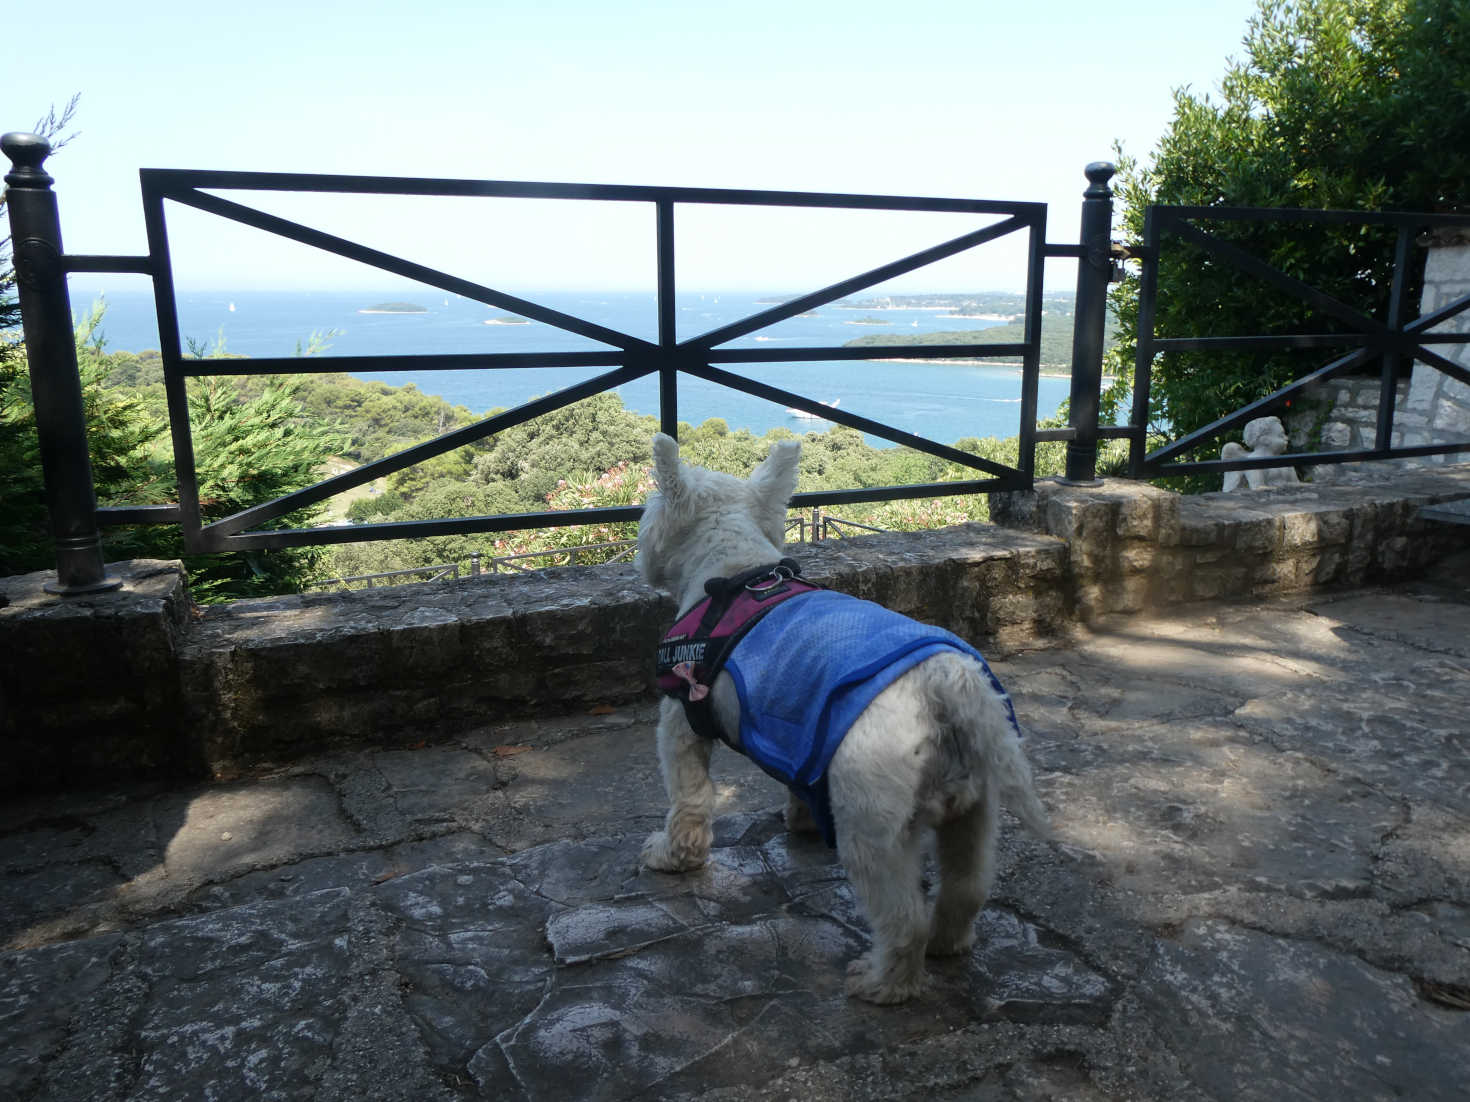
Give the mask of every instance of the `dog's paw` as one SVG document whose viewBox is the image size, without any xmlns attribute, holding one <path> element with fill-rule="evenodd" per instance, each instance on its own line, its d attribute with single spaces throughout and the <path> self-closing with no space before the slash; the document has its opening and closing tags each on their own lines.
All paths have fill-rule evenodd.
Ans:
<svg viewBox="0 0 1470 1102">
<path fill-rule="evenodd" d="M 820 829 L 808 805 L 793 794 L 788 797 L 788 801 L 784 814 L 784 821 L 788 831 L 798 834 L 813 835 L 820 833 Z"/>
<path fill-rule="evenodd" d="M 972 925 L 961 933 L 948 933 L 937 931 L 933 933 L 926 947 L 926 955 L 934 957 L 950 957 L 968 954 L 975 944 L 975 933 Z"/>
<path fill-rule="evenodd" d="M 904 1002 L 920 994 L 924 988 L 924 976 L 922 972 L 903 977 L 886 974 L 889 970 L 878 968 L 874 962 L 874 954 L 870 952 L 851 962 L 847 968 L 846 994 L 879 1005 L 893 1005 Z"/>
<path fill-rule="evenodd" d="M 706 862 L 708 850 L 698 851 L 685 847 L 672 846 L 667 831 L 658 831 L 649 836 L 642 847 L 641 859 L 644 866 L 657 871 L 675 873 L 689 871 L 702 867 Z"/>
</svg>

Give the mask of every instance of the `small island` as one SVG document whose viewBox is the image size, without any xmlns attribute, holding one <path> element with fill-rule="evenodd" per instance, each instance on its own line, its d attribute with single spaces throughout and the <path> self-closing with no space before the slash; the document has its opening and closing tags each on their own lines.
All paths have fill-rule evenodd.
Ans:
<svg viewBox="0 0 1470 1102">
<path fill-rule="evenodd" d="M 501 314 L 483 320 L 483 324 L 488 325 L 525 325 L 530 324 L 530 320 L 513 314 Z"/>
<path fill-rule="evenodd" d="M 885 319 L 873 316 L 866 316 L 862 318 L 845 321 L 844 324 L 851 325 L 880 326 L 889 325 L 893 323 Z"/>
<path fill-rule="evenodd" d="M 358 314 L 419 314 L 428 312 L 425 306 L 407 302 L 386 302 L 376 304 L 359 310 Z"/>
</svg>

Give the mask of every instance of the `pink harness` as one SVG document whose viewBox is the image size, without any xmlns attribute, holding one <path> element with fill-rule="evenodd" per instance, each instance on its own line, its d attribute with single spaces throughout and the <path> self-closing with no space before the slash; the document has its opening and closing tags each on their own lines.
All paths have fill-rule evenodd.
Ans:
<svg viewBox="0 0 1470 1102">
<path fill-rule="evenodd" d="M 704 583 L 708 596 L 677 621 L 661 640 L 657 652 L 657 684 L 660 692 L 683 701 L 690 724 L 698 734 L 710 738 L 718 738 L 708 699 L 709 689 L 735 646 L 768 611 L 791 598 L 823 588 L 799 578 L 800 566 L 787 557 L 776 564 L 758 567 L 731 578 L 711 578 Z"/>
</svg>

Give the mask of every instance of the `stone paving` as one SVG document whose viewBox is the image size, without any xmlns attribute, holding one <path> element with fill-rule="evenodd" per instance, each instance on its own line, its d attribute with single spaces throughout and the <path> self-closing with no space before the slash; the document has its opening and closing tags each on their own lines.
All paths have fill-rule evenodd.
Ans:
<svg viewBox="0 0 1470 1102">
<path fill-rule="evenodd" d="M 188 790 L 133 789 L 14 802 L 0 812 L 0 1099 L 975 1099 L 1461 1099 L 1470 1073 L 1470 559 L 1415 585 L 1249 605 L 1198 605 L 1173 618 L 1107 622 L 1063 647 L 1004 656 L 993 664 L 1015 698 L 1058 838 L 1045 844 L 1007 824 L 996 891 L 969 959 L 932 963 L 928 992 L 903 1008 L 877 1009 L 843 997 L 844 965 L 867 941 L 839 862 L 820 844 L 783 833 L 772 783 L 732 754 L 716 755 L 721 812 L 711 864 L 684 878 L 640 870 L 637 849 L 664 812 L 647 710 L 492 726 L 417 749 L 343 752 Z"/>
</svg>

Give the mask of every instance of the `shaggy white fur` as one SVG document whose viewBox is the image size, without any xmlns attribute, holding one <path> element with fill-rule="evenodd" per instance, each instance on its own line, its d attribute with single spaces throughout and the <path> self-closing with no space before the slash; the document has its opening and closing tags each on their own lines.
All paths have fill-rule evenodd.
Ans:
<svg viewBox="0 0 1470 1102">
<path fill-rule="evenodd" d="M 974 941 L 974 919 L 989 893 L 1000 798 L 1035 832 L 1049 837 L 1048 817 L 1034 790 L 1031 771 L 1004 707 L 979 663 L 958 652 L 945 652 L 926 659 L 896 679 L 860 715 L 833 756 L 827 775 L 840 856 L 872 930 L 873 947 L 848 967 L 847 993 L 880 1004 L 903 1002 L 923 990 L 925 956 L 967 953 Z M 796 487 L 800 444 L 793 441 L 777 443 L 747 481 L 681 463 L 676 441 L 660 433 L 652 441 L 659 492 L 650 497 L 638 531 L 639 563 L 646 582 L 675 596 L 683 615 L 703 598 L 706 578 L 731 576 L 781 557 L 787 505 Z M 693 733 L 679 700 L 663 699 L 657 736 L 660 764 L 671 804 L 664 829 L 646 839 L 642 861 L 651 868 L 675 873 L 700 867 L 709 854 L 714 793 L 708 772 L 712 742 Z M 711 690 L 717 725 L 738 748 L 740 701 L 728 674 L 720 674 Z M 921 883 L 922 846 L 933 831 L 941 882 L 931 911 Z M 786 820 L 791 829 L 813 829 L 807 808 L 792 797 Z"/>
</svg>

